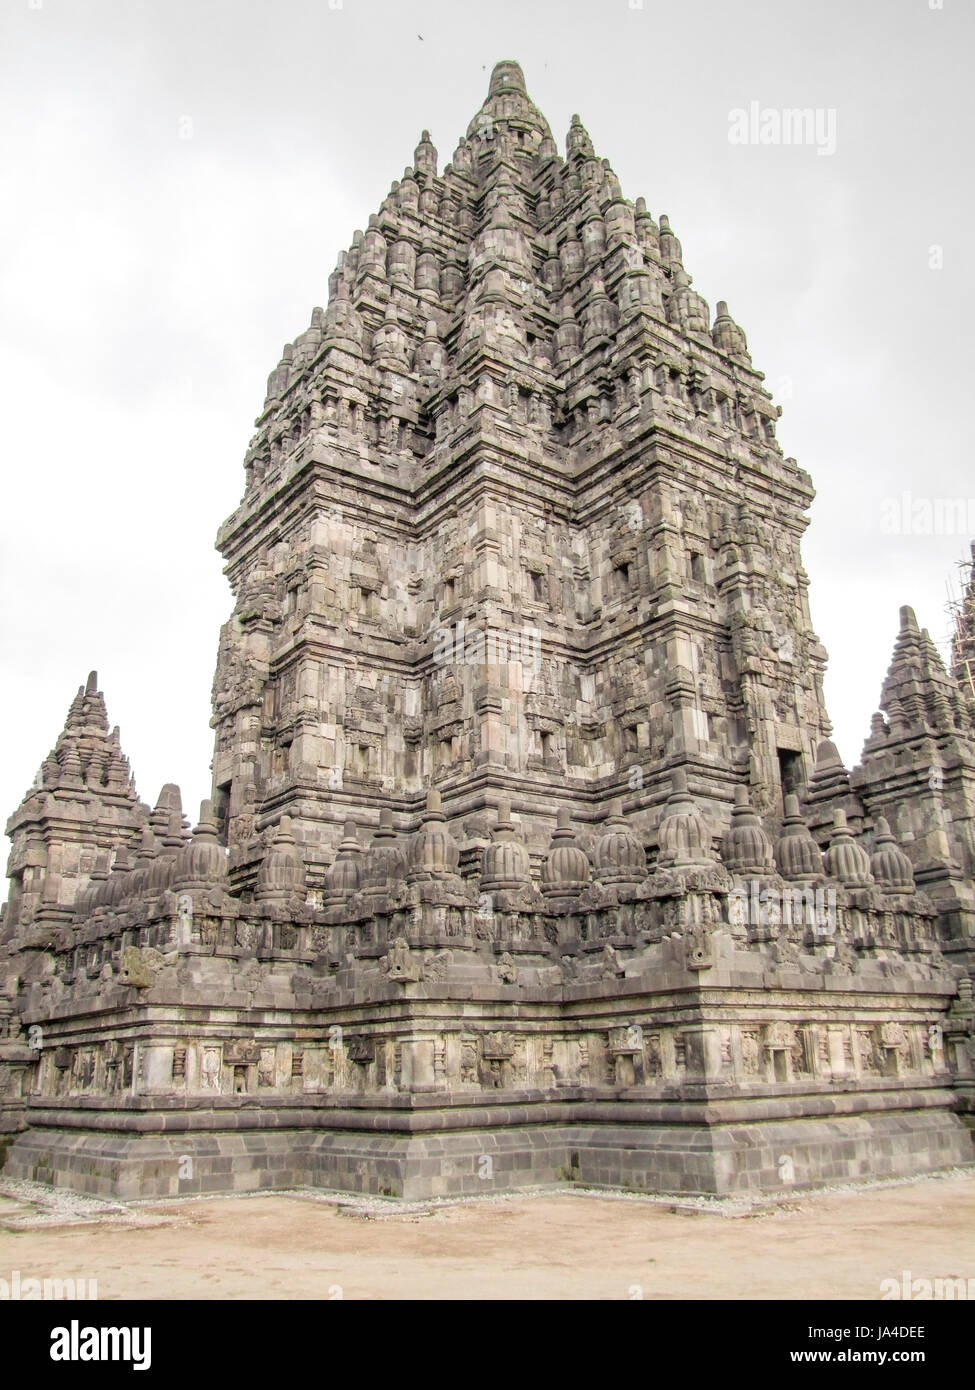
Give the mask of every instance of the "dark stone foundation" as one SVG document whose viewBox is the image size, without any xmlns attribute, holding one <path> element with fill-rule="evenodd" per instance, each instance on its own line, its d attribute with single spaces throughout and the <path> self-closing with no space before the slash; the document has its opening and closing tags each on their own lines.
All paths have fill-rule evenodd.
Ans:
<svg viewBox="0 0 975 1390">
<path fill-rule="evenodd" d="M 592 1123 L 570 1117 L 591 1108 L 584 1105 L 539 1106 L 550 1118 L 498 1128 L 487 1113 L 483 1125 L 471 1125 L 472 1113 L 451 1117 L 466 1126 L 445 1130 L 367 1132 L 362 1128 L 289 1127 L 296 1115 L 279 1115 L 275 1127 L 192 1129 L 138 1133 L 109 1128 L 58 1128 L 37 1120 L 10 1147 L 3 1175 L 123 1200 L 183 1195 L 282 1190 L 297 1187 L 410 1199 L 470 1196 L 571 1182 L 645 1193 L 726 1196 L 786 1193 L 834 1183 L 923 1174 L 973 1162 L 971 1131 L 943 1104 L 943 1094 L 933 1093 L 916 1109 L 885 1109 L 872 1113 L 715 1123 Z M 231 1117 L 206 1116 L 226 1124 Z"/>
</svg>

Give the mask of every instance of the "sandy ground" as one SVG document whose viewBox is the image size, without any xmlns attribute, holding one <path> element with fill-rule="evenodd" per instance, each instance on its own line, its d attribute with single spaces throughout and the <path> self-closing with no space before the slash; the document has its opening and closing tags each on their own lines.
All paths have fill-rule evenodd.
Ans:
<svg viewBox="0 0 975 1390">
<path fill-rule="evenodd" d="M 915 1278 L 975 1277 L 975 1174 L 958 1172 L 947 1177 L 798 1197 L 776 1206 L 675 1207 L 664 1202 L 572 1192 L 493 1199 L 403 1210 L 365 1203 L 341 1205 L 312 1194 L 191 1200 L 125 1208 L 54 1199 L 0 1182 L 0 1278 L 96 1277 L 99 1298 L 174 1299 L 603 1299 L 822 1298 L 879 1299 L 882 1281 L 910 1270 Z"/>
</svg>

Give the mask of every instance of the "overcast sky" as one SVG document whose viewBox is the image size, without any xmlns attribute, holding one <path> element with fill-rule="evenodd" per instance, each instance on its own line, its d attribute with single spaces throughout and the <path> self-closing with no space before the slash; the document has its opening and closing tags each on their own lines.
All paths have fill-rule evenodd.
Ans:
<svg viewBox="0 0 975 1390">
<path fill-rule="evenodd" d="M 857 762 L 888 663 L 901 604 L 910 602 L 939 643 L 947 635 L 946 582 L 969 551 L 969 532 L 890 534 L 886 499 L 966 499 L 975 493 L 969 456 L 972 350 L 972 5 L 966 0 L 667 0 L 454 3 L 356 0 L 0 0 L 0 386 L 4 419 L 0 642 L 0 814 L 14 810 L 56 737 L 75 689 L 95 667 L 144 799 L 154 801 L 164 780 L 180 782 L 191 817 L 209 789 L 209 697 L 219 629 L 232 607 L 213 536 L 243 493 L 242 457 L 282 345 L 305 327 L 337 258 L 409 163 L 421 128 L 429 127 L 443 166 L 485 95 L 493 63 L 515 57 L 561 148 L 572 112 L 580 112 L 600 156 L 611 158 L 626 195 L 670 216 L 695 286 L 712 305 L 725 298 L 783 412 L 779 442 L 811 474 L 818 491 L 804 545 L 815 625 L 831 656 L 826 696 L 844 761 Z M 811 107 L 835 123 L 835 147 L 731 143 L 732 111 Z"/>
</svg>

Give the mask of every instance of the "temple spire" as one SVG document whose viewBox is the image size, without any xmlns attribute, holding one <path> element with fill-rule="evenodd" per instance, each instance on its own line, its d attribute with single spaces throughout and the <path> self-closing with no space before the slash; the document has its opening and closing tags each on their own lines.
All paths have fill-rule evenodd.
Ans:
<svg viewBox="0 0 975 1390">
<path fill-rule="evenodd" d="M 892 658 L 882 689 L 880 707 L 888 716 L 893 731 L 897 734 L 924 731 L 941 734 L 953 732 L 957 723 L 954 706 L 957 689 L 927 631 L 920 628 L 913 609 L 905 605 L 900 610 L 900 627 L 894 646 Z"/>
<path fill-rule="evenodd" d="M 309 809 L 342 783 L 355 802 L 376 781 L 402 789 L 420 768 L 449 787 L 475 757 L 547 775 L 567 756 L 585 781 L 596 738 L 544 726 L 539 689 L 496 695 L 488 678 L 483 696 L 490 728 L 478 750 L 471 741 L 468 676 L 455 670 L 422 688 L 409 745 L 377 749 L 379 694 L 349 674 L 345 692 L 319 679 L 302 618 L 354 631 L 357 644 L 392 641 L 396 612 L 405 602 L 415 639 L 459 604 L 490 628 L 480 596 L 553 632 L 572 649 L 578 623 L 644 622 L 685 583 L 719 589 L 732 615 L 742 700 L 727 728 L 748 741 L 755 814 L 781 802 L 778 724 L 791 768 L 788 790 L 805 785 L 819 740 L 829 728 L 798 567 L 796 507 L 812 499 L 811 486 L 782 455 L 769 424 L 769 396 L 722 301 L 713 330 L 710 306 L 684 266 L 682 246 L 666 215 L 655 222 L 644 199 L 628 200 L 609 158 L 598 157 L 580 116 L 572 117 L 563 161 L 516 61 L 496 63 L 482 104 L 442 172 L 428 130 L 421 131 L 410 166 L 337 261 L 326 307 L 283 353 L 248 457 L 246 502 L 224 525 L 218 543 L 237 585 L 235 620 L 226 628 L 215 690 L 215 801 L 230 848 L 253 875 L 261 858 L 263 787 L 281 784 L 279 812 L 291 814 L 314 889 L 332 862 L 348 806 L 325 811 L 326 835 Z M 517 476 L 552 499 L 570 477 L 587 493 L 598 463 L 619 452 L 622 496 L 613 501 L 607 553 L 582 519 L 556 534 L 546 513 L 479 558 L 476 578 L 458 540 L 440 560 L 406 573 L 402 535 L 330 471 L 341 456 L 353 477 L 361 463 L 379 490 L 442 487 L 450 527 L 455 485 L 484 467 L 502 491 Z M 673 510 L 629 443 L 639 418 L 641 430 L 676 428 L 767 471 L 773 492 L 720 543 L 713 524 L 725 500 L 678 469 Z M 651 706 L 672 706 L 682 751 L 722 742 L 728 675 L 708 670 L 706 693 L 691 667 L 696 638 L 676 633 L 658 670 L 634 680 Z M 267 528 L 270 502 L 306 469 L 328 471 L 335 505 L 310 504 L 300 566 L 284 571 L 286 543 Z M 299 682 L 271 691 L 254 639 L 276 646 L 286 627 L 301 654 Z M 635 716 L 630 726 L 606 725 L 606 763 L 628 768 L 630 750 L 651 761 L 664 753 Z M 240 713 L 269 700 L 293 737 L 272 749 L 264 736 L 245 752 Z M 349 590 L 318 570 L 327 552 L 348 562 Z M 456 716 L 437 727 L 427 717 L 443 683 Z M 638 538 L 640 515 L 653 527 L 652 556 Z M 495 541 L 490 507 L 472 533 Z M 780 644 L 803 659 L 768 662 Z M 556 557 L 571 554 L 578 573 L 570 578 Z M 791 601 L 771 581 L 785 571 Z M 370 824 L 366 806 L 355 806 L 357 824 Z"/>
<path fill-rule="evenodd" d="M 497 97 L 510 92 L 516 92 L 527 97 L 527 90 L 523 72 L 519 64 L 515 61 L 508 59 L 497 62 L 492 72 L 488 94 L 488 98 Z"/>
<path fill-rule="evenodd" d="M 117 727 L 110 731 L 103 697 L 95 670 L 72 698 L 62 729 L 35 782 L 7 823 L 7 833 L 13 841 L 10 904 L 5 926 L 14 934 L 40 920 L 55 925 L 68 921 L 76 902 L 84 903 L 89 880 L 96 867 L 106 862 L 106 851 L 112 854 L 127 846 L 134 847 L 150 808 L 139 803 L 126 758 L 122 755 Z"/>
</svg>

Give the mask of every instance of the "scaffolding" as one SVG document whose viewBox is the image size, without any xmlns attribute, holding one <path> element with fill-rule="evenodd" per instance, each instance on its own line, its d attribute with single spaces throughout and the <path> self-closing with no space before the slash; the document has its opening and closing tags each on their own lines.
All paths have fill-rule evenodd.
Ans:
<svg viewBox="0 0 975 1390">
<path fill-rule="evenodd" d="M 958 587 L 949 579 L 946 584 L 948 596 L 946 608 L 950 624 L 950 648 L 952 673 L 968 700 L 975 704 L 975 542 L 972 542 L 970 559 L 958 562 Z"/>
</svg>

